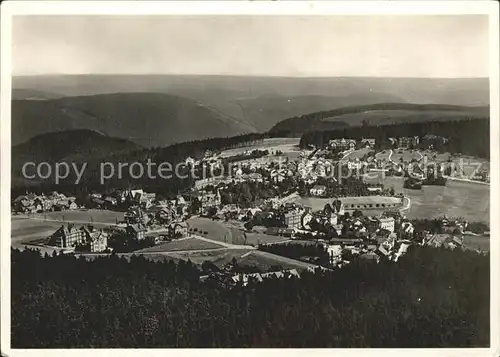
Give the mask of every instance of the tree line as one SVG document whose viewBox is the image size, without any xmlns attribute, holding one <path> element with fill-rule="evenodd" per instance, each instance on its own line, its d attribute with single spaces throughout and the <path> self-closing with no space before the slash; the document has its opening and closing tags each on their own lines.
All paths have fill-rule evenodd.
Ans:
<svg viewBox="0 0 500 357">
<path fill-rule="evenodd" d="M 121 258 L 115 255 L 88 260 L 69 255 L 42 256 L 37 252 L 12 250 L 11 321 L 11 341 L 13 348 L 43 348 L 228 347 L 281 347 L 285 348 L 320 347 L 409 347 L 485 347 L 489 345 L 489 255 L 480 255 L 470 251 L 450 250 L 415 246 L 396 264 L 390 262 L 370 263 L 360 261 L 330 272 L 303 272 L 300 278 L 273 280 L 226 289 L 214 283 L 200 283 L 201 271 L 190 262 L 149 261 L 142 257 Z"/>
<path fill-rule="evenodd" d="M 301 148 L 305 148 L 310 145 L 318 147 L 324 147 L 328 144 L 329 140 L 340 138 L 350 138 L 359 140 L 363 138 L 372 138 L 376 139 L 376 149 L 384 149 L 392 147 L 389 137 L 410 137 L 417 136 L 421 138 L 428 134 L 432 134 L 448 138 L 448 141 L 435 149 L 443 152 L 458 153 L 485 158 L 489 158 L 490 144 L 489 145 L 490 129 L 489 119 L 471 119 L 473 118 L 454 121 L 436 121 L 385 125 L 379 126 L 350 127 L 344 129 L 324 131 L 313 131 L 303 134 L 300 141 Z"/>
</svg>

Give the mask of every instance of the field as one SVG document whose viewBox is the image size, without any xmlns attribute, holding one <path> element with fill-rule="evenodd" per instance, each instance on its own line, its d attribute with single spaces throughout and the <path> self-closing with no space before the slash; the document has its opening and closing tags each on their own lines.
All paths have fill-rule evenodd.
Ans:
<svg viewBox="0 0 500 357">
<path fill-rule="evenodd" d="M 251 151 L 256 149 L 263 150 L 267 150 L 271 153 L 277 150 L 281 150 L 284 154 L 293 153 L 297 153 L 297 157 L 300 151 L 298 147 L 300 140 L 299 138 L 270 138 L 268 139 L 264 139 L 263 143 L 255 145 L 232 149 L 226 150 L 221 153 L 221 157 L 226 157 L 238 155 L 245 153 L 247 151 Z"/>
<path fill-rule="evenodd" d="M 410 110 L 394 110 L 373 110 L 357 113 L 350 113 L 327 118 L 323 119 L 323 121 L 342 121 L 348 123 L 352 126 L 361 125 L 365 120 L 372 125 L 383 125 L 392 124 L 405 121 L 406 122 L 438 121 L 457 120 L 457 118 L 464 118 L 476 114 L 472 108 L 470 111 L 436 110 L 428 111 Z M 482 114 L 487 114 L 483 110 Z M 478 112 L 478 115 L 482 112 Z"/>
<path fill-rule="evenodd" d="M 231 229 L 227 227 L 219 221 L 213 220 L 206 218 L 198 217 L 194 217 L 187 220 L 187 223 L 190 229 L 197 229 L 197 233 L 193 231 L 193 233 L 218 241 L 230 244 L 237 244 L 233 242 L 233 237 Z M 204 232 L 208 232 L 205 235 Z"/>
<path fill-rule="evenodd" d="M 246 233 L 247 239 L 247 244 L 255 246 L 258 246 L 259 244 L 276 243 L 286 241 L 290 239 L 279 236 L 270 235 L 262 233 Z"/>
<path fill-rule="evenodd" d="M 49 212 L 45 214 L 39 214 L 35 217 L 42 218 L 46 218 L 51 220 L 62 221 L 72 221 L 86 223 L 94 223 L 115 224 L 120 221 L 124 221 L 124 212 L 118 212 L 106 210 L 89 209 L 89 210 L 62 211 L 54 212 Z"/>
<path fill-rule="evenodd" d="M 364 156 L 370 152 L 374 151 L 373 150 L 368 148 L 361 148 L 363 149 L 356 150 L 350 153 L 343 158 L 343 160 L 349 160 L 360 159 Z"/>
<path fill-rule="evenodd" d="M 308 268 L 312 268 L 316 267 L 312 264 L 292 259 L 262 251 L 252 251 L 251 253 L 244 256 L 237 262 L 241 265 L 255 266 L 262 270 L 262 271 L 266 271 L 270 268 L 274 266 L 280 266 L 284 269 L 296 269 L 300 271 L 307 270 Z"/>
<path fill-rule="evenodd" d="M 464 235 L 464 240 L 463 244 L 468 248 L 472 249 L 476 249 L 482 251 L 489 251 L 490 249 L 490 237 L 486 236 Z"/>
<path fill-rule="evenodd" d="M 136 253 L 159 252 L 185 251 L 194 250 L 207 250 L 224 248 L 223 246 L 193 237 L 188 238 L 176 240 L 169 242 L 164 243 L 151 247 L 143 249 L 136 251 Z"/>
<path fill-rule="evenodd" d="M 51 234 L 62 225 L 57 222 L 46 222 L 42 220 L 29 219 L 13 216 L 11 219 L 11 242 L 14 247 L 18 247 L 22 243 L 26 243 L 45 238 Z"/>
<path fill-rule="evenodd" d="M 123 213 L 104 210 L 90 210 L 86 211 L 71 211 L 51 212 L 44 214 L 39 214 L 28 216 L 12 216 L 11 221 L 11 243 L 13 247 L 20 248 L 23 244 L 32 243 L 40 240 L 46 238 L 57 230 L 62 224 L 72 222 L 78 225 L 91 224 L 97 227 L 108 227 L 116 224 L 117 219 L 119 221 L 123 220 Z"/>
<path fill-rule="evenodd" d="M 220 267 L 232 261 L 234 257 L 237 261 L 244 255 L 251 251 L 250 249 L 246 250 L 242 249 L 227 249 L 225 250 L 209 250 L 202 252 L 198 251 L 177 253 L 175 252 L 168 253 L 169 256 L 177 259 L 188 260 L 197 265 L 201 265 L 204 261 L 209 261 Z"/>
<path fill-rule="evenodd" d="M 425 186 L 420 190 L 410 190 L 402 188 L 404 180 L 401 178 L 387 177 L 383 179 L 379 178 L 364 179 L 372 183 L 383 183 L 385 187 L 394 187 L 396 193 L 402 192 L 405 196 L 410 198 L 411 202 L 410 210 L 405 213 L 410 218 L 428 218 L 437 217 L 445 215 L 449 217 L 462 217 L 469 221 L 482 221 L 489 224 L 490 218 L 490 189 L 488 185 L 484 185 L 472 183 L 455 181 L 448 181 L 445 186 Z"/>
</svg>

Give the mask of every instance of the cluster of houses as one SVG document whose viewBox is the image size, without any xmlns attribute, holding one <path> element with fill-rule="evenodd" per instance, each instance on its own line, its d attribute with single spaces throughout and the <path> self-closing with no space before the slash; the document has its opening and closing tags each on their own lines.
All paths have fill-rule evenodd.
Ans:
<svg viewBox="0 0 500 357">
<path fill-rule="evenodd" d="M 131 189 L 129 190 L 116 190 L 110 194 L 94 193 L 90 194 L 90 199 L 88 205 L 93 208 L 102 209 L 113 209 L 119 207 L 139 206 L 143 208 L 148 208 L 152 206 L 156 199 L 156 193 L 148 193 L 141 189 Z"/>
<path fill-rule="evenodd" d="M 372 138 L 363 138 L 360 140 L 344 138 L 338 139 L 333 139 L 328 142 L 328 145 L 331 150 L 338 151 L 344 151 L 353 150 L 357 148 L 375 148 L 376 140 Z"/>
<path fill-rule="evenodd" d="M 43 194 L 28 193 L 15 198 L 12 204 L 12 210 L 14 213 L 27 214 L 32 214 L 45 212 L 69 210 L 74 210 L 78 209 L 75 197 L 68 197 L 63 194 L 55 191 L 48 195 Z"/>
</svg>

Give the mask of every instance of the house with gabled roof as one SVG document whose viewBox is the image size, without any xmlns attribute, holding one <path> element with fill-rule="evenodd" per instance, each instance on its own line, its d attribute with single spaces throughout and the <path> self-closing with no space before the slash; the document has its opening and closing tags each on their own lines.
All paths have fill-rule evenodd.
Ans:
<svg viewBox="0 0 500 357">
<path fill-rule="evenodd" d="M 147 230 L 144 224 L 140 223 L 136 223 L 136 224 L 129 225 L 126 227 L 126 231 L 129 235 L 138 240 L 142 240 L 145 239 L 145 235 L 147 231 Z"/>
</svg>

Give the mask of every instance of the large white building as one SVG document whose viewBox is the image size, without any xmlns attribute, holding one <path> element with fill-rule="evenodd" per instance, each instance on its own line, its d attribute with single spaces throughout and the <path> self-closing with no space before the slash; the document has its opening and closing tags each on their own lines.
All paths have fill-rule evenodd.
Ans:
<svg viewBox="0 0 500 357">
<path fill-rule="evenodd" d="M 284 223 L 287 227 L 288 228 L 300 228 L 302 225 L 302 217 L 305 212 L 305 209 L 301 208 L 294 208 L 284 214 Z"/>
<path fill-rule="evenodd" d="M 395 219 L 392 217 L 381 217 L 380 219 L 379 217 L 380 227 L 382 229 L 384 229 L 390 231 L 392 234 L 395 230 Z"/>
</svg>

